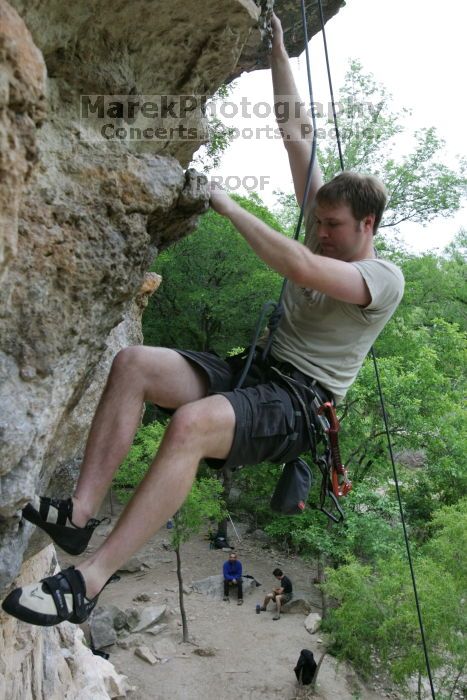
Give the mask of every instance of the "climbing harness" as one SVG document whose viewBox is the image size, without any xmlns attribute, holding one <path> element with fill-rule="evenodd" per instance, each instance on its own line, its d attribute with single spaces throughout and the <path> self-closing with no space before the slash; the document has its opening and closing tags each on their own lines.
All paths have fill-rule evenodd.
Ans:
<svg viewBox="0 0 467 700">
<path fill-rule="evenodd" d="M 352 486 L 346 470 L 341 461 L 338 440 L 339 424 L 333 403 L 328 400 L 323 400 L 317 389 L 317 382 L 307 385 L 282 372 L 279 368 L 272 365 L 271 369 L 276 375 L 289 389 L 294 396 L 302 412 L 307 429 L 312 459 L 319 469 L 321 474 L 320 501 L 318 509 L 334 522 L 339 523 L 345 518 L 338 499 L 348 494 Z M 323 454 L 318 455 L 317 443 L 322 442 L 324 449 Z M 327 506 L 328 499 L 337 512 L 337 517 Z M 307 403 L 311 405 L 316 418 L 315 422 L 308 408 Z M 302 392 L 306 393 L 309 397 L 308 402 L 303 399 Z"/>
</svg>

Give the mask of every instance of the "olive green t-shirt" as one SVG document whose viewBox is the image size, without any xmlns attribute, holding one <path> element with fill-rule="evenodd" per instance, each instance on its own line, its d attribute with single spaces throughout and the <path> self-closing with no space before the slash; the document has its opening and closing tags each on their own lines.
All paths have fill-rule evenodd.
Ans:
<svg viewBox="0 0 467 700">
<path fill-rule="evenodd" d="M 287 283 L 283 301 L 284 313 L 280 324 L 274 336 L 271 351 L 272 356 L 279 360 L 289 362 L 305 374 L 314 378 L 333 394 L 338 404 L 354 381 L 370 348 L 396 309 L 403 296 L 404 278 L 399 268 L 391 262 L 376 258 L 349 263 L 358 269 L 366 282 L 371 296 L 371 302 L 364 308 L 347 302 L 339 301 L 313 289 L 302 288 L 290 282 Z M 309 236 L 308 244 L 313 253 L 320 249 L 314 236 Z"/>
</svg>

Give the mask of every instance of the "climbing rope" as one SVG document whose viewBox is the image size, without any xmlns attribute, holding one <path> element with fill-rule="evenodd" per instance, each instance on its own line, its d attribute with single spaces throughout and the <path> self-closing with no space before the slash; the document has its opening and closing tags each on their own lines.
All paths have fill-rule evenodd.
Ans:
<svg viewBox="0 0 467 700">
<path fill-rule="evenodd" d="M 246 360 L 244 370 L 236 387 L 241 387 L 251 365 L 259 336 L 264 326 L 260 324 L 263 324 L 268 312 L 271 312 L 268 323 L 269 335 L 262 352 L 262 361 L 265 362 L 269 354 L 273 339 L 274 333 L 278 326 L 282 315 L 282 303 L 287 284 L 287 279 L 284 279 L 278 301 L 274 302 L 269 301 L 264 304 L 260 313 L 260 317 L 254 332 L 250 347 L 250 351 Z M 304 2 L 302 1 L 301 8 L 304 36 L 308 83 L 309 94 L 312 108 L 311 113 L 313 132 L 311 154 L 307 174 L 304 192 L 299 215 L 294 234 L 294 240 L 298 240 L 300 235 L 301 228 L 304 216 L 305 207 L 309 194 L 316 157 L 317 147 L 317 135 L 316 116 L 313 107 L 314 101 L 308 45 L 306 14 Z"/>
<path fill-rule="evenodd" d="M 426 640 L 415 575 L 403 508 L 398 476 L 394 457 L 385 404 L 375 351 L 373 346 L 370 351 L 374 367 L 378 392 L 379 396 L 390 458 L 392 467 L 405 543 L 410 571 L 423 649 L 432 698 L 435 700 L 435 694 Z M 318 2 L 328 79 L 339 157 L 341 170 L 345 171 L 341 142 L 335 105 L 326 36 L 322 4 L 322 0 L 317 0 Z M 304 0 L 301 0 L 302 14 L 304 10 Z"/>
</svg>

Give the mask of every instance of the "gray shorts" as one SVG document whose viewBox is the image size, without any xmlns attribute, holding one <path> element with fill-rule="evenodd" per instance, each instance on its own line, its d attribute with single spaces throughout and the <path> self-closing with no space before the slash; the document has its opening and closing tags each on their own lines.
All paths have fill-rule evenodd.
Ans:
<svg viewBox="0 0 467 700">
<path fill-rule="evenodd" d="M 281 593 L 283 594 L 279 594 L 279 595 L 281 599 L 281 604 L 285 604 L 291 601 L 293 596 L 293 594 L 291 593 Z"/>
<path fill-rule="evenodd" d="M 232 448 L 226 460 L 205 459 L 209 466 L 220 469 L 224 466 L 235 467 L 243 465 L 254 465 L 266 461 L 274 463 L 284 463 L 292 460 L 310 449 L 310 433 L 306 425 L 301 407 L 292 391 L 269 371 L 261 376 L 255 375 L 255 365 L 249 374 L 243 388 L 235 388 L 238 377 L 238 369 L 234 361 L 222 359 L 213 353 L 176 350 L 184 357 L 206 373 L 208 380 L 208 395 L 223 394 L 231 404 L 235 414 L 236 422 Z M 291 366 L 271 360 L 281 369 L 297 380 L 310 385 L 327 401 L 331 398 L 323 388 Z M 300 394 L 309 410 L 309 414 L 314 420 L 314 412 L 310 403 L 310 394 L 304 389 Z"/>
</svg>

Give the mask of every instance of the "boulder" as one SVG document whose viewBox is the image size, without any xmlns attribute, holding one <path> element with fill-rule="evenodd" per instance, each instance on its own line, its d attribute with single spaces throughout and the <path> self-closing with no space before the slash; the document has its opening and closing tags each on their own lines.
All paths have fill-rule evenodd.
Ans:
<svg viewBox="0 0 467 700">
<path fill-rule="evenodd" d="M 141 571 L 145 566 L 144 562 L 137 556 L 133 556 L 124 564 L 118 569 L 119 572 L 123 572 L 134 573 Z"/>
<path fill-rule="evenodd" d="M 144 630 L 144 632 L 152 635 L 155 636 L 160 634 L 168 629 L 168 624 L 164 623 L 160 624 L 157 624 Z"/>
<path fill-rule="evenodd" d="M 146 646 L 137 646 L 134 652 L 136 656 L 137 656 L 148 663 L 154 665 L 158 663 L 158 659 L 150 649 Z"/>
<path fill-rule="evenodd" d="M 117 634 L 115 629 L 111 611 L 103 607 L 98 607 L 92 613 L 89 624 L 92 643 L 95 649 L 100 649 L 114 644 L 117 640 Z"/>
<path fill-rule="evenodd" d="M 299 614 L 303 614 L 308 615 L 311 611 L 312 607 L 307 595 L 301 592 L 295 592 L 292 600 L 282 606 L 281 612 L 286 613 Z"/>
<path fill-rule="evenodd" d="M 160 605 L 158 606 L 149 606 L 144 608 L 140 613 L 138 623 L 132 628 L 132 632 L 135 633 L 142 632 L 158 623 L 167 611 L 167 605 Z"/>
<path fill-rule="evenodd" d="M 321 623 L 322 619 L 320 614 L 316 613 L 310 613 L 304 621 L 304 625 L 306 629 L 310 634 L 314 634 L 319 630 Z"/>
</svg>

